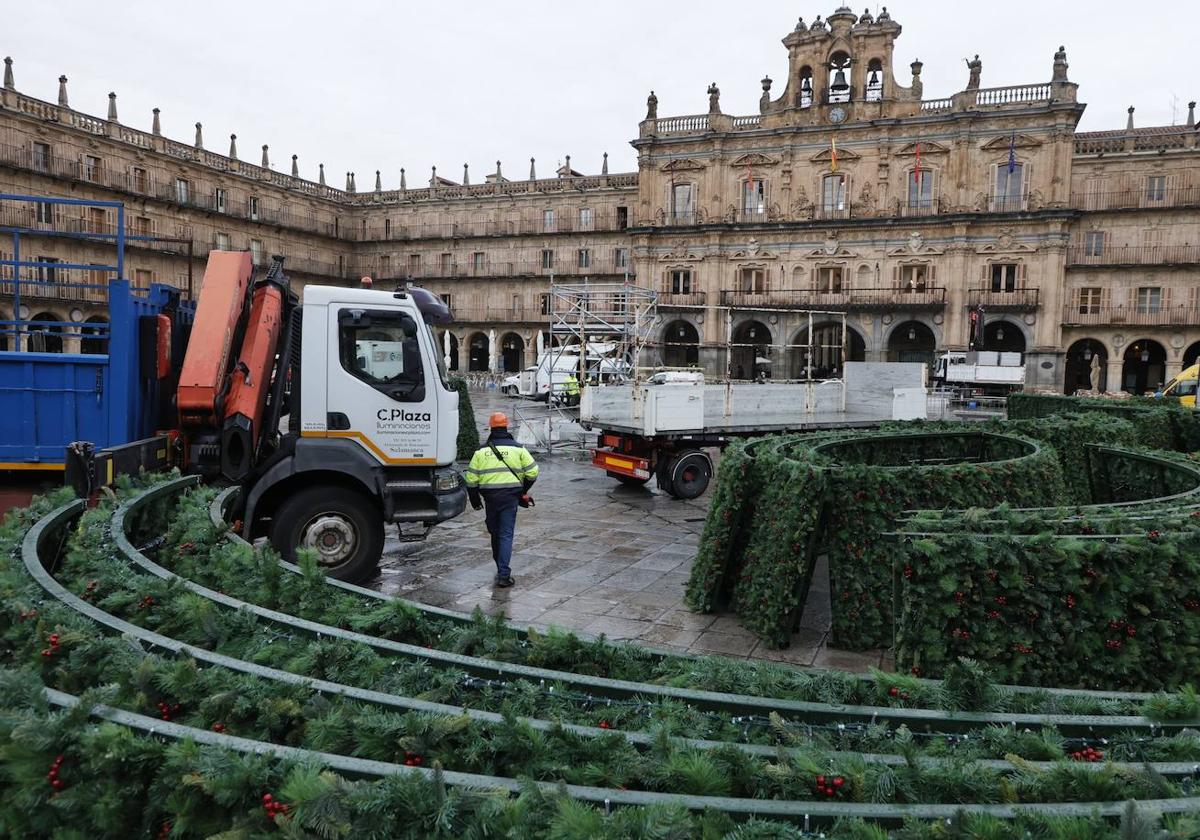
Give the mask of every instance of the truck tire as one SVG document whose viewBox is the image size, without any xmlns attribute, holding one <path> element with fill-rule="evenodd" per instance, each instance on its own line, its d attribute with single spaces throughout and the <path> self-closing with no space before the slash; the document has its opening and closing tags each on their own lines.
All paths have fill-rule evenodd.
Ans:
<svg viewBox="0 0 1200 840">
<path fill-rule="evenodd" d="M 639 487 L 643 486 L 649 481 L 650 477 L 640 478 L 610 471 L 606 471 L 607 475 L 624 485 L 634 487 Z"/>
<path fill-rule="evenodd" d="M 697 498 L 704 493 L 708 486 L 712 472 L 712 461 L 706 454 L 698 450 L 691 450 L 674 457 L 667 466 L 667 472 L 669 479 L 669 488 L 664 488 L 674 498 L 688 500 Z"/>
<path fill-rule="evenodd" d="M 383 523 L 374 502 L 363 494 L 346 488 L 326 485 L 307 488 L 296 493 L 281 504 L 276 513 L 271 533 L 271 544 L 286 559 L 294 563 L 298 546 L 317 550 L 319 564 L 328 576 L 348 582 L 362 582 L 373 575 L 381 555 L 384 540 Z"/>
</svg>

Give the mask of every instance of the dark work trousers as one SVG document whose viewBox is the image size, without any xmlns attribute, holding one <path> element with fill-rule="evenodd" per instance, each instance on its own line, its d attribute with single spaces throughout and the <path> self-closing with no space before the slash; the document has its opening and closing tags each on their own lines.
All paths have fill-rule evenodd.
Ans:
<svg viewBox="0 0 1200 840">
<path fill-rule="evenodd" d="M 502 579 L 511 575 L 510 563 L 518 508 L 518 500 L 516 496 L 507 496 L 496 499 L 484 497 L 486 526 L 491 538 L 491 546 L 494 561 L 497 567 L 497 576 Z"/>
</svg>

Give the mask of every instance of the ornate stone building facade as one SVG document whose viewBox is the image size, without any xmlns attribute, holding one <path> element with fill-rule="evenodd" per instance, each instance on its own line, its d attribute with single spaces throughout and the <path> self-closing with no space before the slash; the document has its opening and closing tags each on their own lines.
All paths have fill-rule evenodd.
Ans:
<svg viewBox="0 0 1200 840">
<path fill-rule="evenodd" d="M 930 359 L 936 351 L 967 348 L 974 314 L 983 317 L 978 337 L 984 348 L 1024 352 L 1028 386 L 1057 390 L 1152 388 L 1200 356 L 1200 150 L 1192 109 L 1184 126 L 1134 128 L 1133 111 L 1124 130 L 1076 132 L 1083 109 L 1062 48 L 1047 61 L 1048 82 L 984 88 L 982 59 L 967 60 L 964 89 L 940 100 L 924 97 L 919 60 L 908 65 L 903 85 L 893 67 L 899 23 L 842 8 L 785 36 L 789 72 L 778 97 L 764 77 L 759 115 L 724 115 L 717 84 L 708 85 L 708 113 L 660 118 L 653 93 L 637 132 L 638 172 L 582 175 L 567 161 L 551 178 L 506 178 L 499 169 L 473 184 L 465 167 L 459 184 L 432 173 L 426 186 L 384 191 L 377 172 L 374 189 L 359 190 L 350 172 L 342 189 L 300 178 L 294 157 L 288 175 L 274 169 L 265 146 L 260 166 L 239 160 L 233 137 L 227 156 L 205 149 L 200 125 L 191 145 L 164 138 L 156 118 L 149 134 L 121 124 L 113 95 L 106 120 L 70 109 L 64 78 L 56 105 L 18 93 L 8 64 L 0 111 L 0 188 L 8 192 L 123 200 L 128 233 L 152 238 L 131 242 L 127 274 L 136 284 L 197 282 L 208 248 L 250 248 L 258 260 L 279 252 L 299 282 L 415 281 L 449 297 L 459 321 L 452 330 L 451 365 L 464 370 L 515 370 L 532 362 L 537 333 L 547 325 L 546 300 L 550 279 L 627 280 L 659 291 L 660 331 L 652 362 L 700 366 L 713 375 L 788 377 L 835 374 L 843 352 L 848 359 Z M 2 224 L 111 233 L 114 220 L 102 211 L 64 218 L 50 205 L 21 208 L 4 203 Z M 40 241 L 31 233 L 26 252 L 72 264 L 100 262 L 107 244 L 88 238 Z M 83 289 L 72 299 L 32 299 L 23 315 L 63 321 L 103 316 Z M 87 273 L 46 264 L 57 280 Z M 799 307 L 831 314 L 801 317 Z"/>
</svg>

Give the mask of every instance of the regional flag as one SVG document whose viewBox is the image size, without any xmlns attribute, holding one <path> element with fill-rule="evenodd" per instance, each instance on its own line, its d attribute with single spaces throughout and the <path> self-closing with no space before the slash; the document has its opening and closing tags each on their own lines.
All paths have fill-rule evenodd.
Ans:
<svg viewBox="0 0 1200 840">
<path fill-rule="evenodd" d="M 831 137 L 831 172 L 837 172 L 838 166 L 837 161 L 836 139 Z"/>
<path fill-rule="evenodd" d="M 1013 133 L 1010 139 L 1010 143 L 1008 157 L 1008 173 L 1011 174 L 1015 171 L 1016 166 L 1015 145 L 1015 133 Z"/>
</svg>

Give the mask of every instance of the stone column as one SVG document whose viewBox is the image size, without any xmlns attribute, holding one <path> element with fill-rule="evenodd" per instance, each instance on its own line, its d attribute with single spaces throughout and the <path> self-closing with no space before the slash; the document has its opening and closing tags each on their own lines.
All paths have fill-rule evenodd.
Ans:
<svg viewBox="0 0 1200 840">
<path fill-rule="evenodd" d="M 1118 392 L 1122 390 L 1122 383 L 1121 378 L 1123 366 L 1123 361 L 1122 354 L 1120 351 L 1116 354 L 1116 358 L 1110 358 L 1107 364 L 1107 372 L 1106 389 L 1111 392 Z"/>
</svg>

